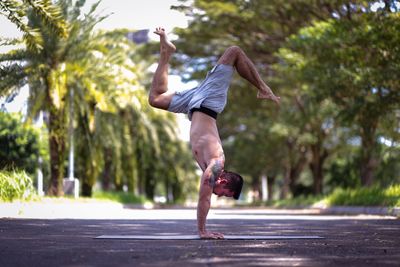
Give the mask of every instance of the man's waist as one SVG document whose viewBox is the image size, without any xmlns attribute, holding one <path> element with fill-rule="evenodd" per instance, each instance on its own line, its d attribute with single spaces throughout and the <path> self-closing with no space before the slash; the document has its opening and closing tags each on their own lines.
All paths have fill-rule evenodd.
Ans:
<svg viewBox="0 0 400 267">
<path fill-rule="evenodd" d="M 193 108 L 189 111 L 192 113 L 196 112 L 200 112 L 209 116 L 215 119 L 216 121 L 218 113 L 211 109 L 207 108 L 203 106 L 198 107 L 200 108 Z"/>
</svg>

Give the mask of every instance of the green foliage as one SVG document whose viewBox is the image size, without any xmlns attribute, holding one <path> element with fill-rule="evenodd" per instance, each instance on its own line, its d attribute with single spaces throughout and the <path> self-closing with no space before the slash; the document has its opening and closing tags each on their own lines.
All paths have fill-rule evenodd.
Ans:
<svg viewBox="0 0 400 267">
<path fill-rule="evenodd" d="M 284 208 L 291 208 L 308 207 L 322 203 L 328 206 L 371 206 L 394 207 L 400 207 L 400 185 L 398 184 L 384 188 L 377 186 L 369 188 L 360 188 L 362 187 L 342 189 L 344 188 L 338 188 L 331 193 L 325 196 L 320 195 L 318 196 L 303 196 L 287 199 L 270 201 L 266 203 L 269 206 Z"/>
<path fill-rule="evenodd" d="M 147 199 L 141 196 L 135 196 L 134 194 L 126 192 L 112 191 L 94 191 L 93 195 L 91 196 L 95 199 L 102 200 L 106 200 L 118 202 L 124 204 L 142 204 L 146 203 Z"/>
<path fill-rule="evenodd" d="M 6 170 L 0 170 L 0 201 L 10 202 L 17 199 L 24 200 L 28 200 L 33 196 L 34 192 L 33 183 L 31 178 L 25 171 L 15 170 L 10 171 Z"/>
<path fill-rule="evenodd" d="M 30 46 L 0 55 L 2 77 L 6 77 L 0 83 L 0 95 L 12 96 L 24 84 L 28 83 L 30 88 L 30 96 L 28 104 L 28 119 L 33 119 L 43 110 L 48 117 L 47 123 L 51 164 L 50 194 L 61 195 L 61 181 L 64 176 L 64 165 L 69 144 L 67 137 L 67 122 L 74 132 L 75 165 L 76 175 L 81 181 L 83 195 L 90 196 L 96 180 L 100 178 L 105 189 L 113 188 L 120 191 L 126 184 L 130 192 L 137 192 L 151 198 L 155 193 L 156 184 L 162 183 L 173 191 L 174 199 L 182 198 L 184 194 L 180 181 L 194 172 L 194 167 L 188 163 L 190 153 L 187 147 L 177 141 L 176 124 L 175 119 L 165 112 L 156 111 L 148 106 L 147 99 L 148 95 L 142 82 L 149 80 L 147 70 L 150 64 L 145 62 L 139 53 L 138 47 L 125 36 L 130 30 L 116 30 L 111 32 L 95 30 L 95 26 L 108 16 L 97 16 L 96 11 L 99 2 L 92 5 L 87 13 L 83 15 L 84 1 L 60 0 L 51 5 L 49 1 L 30 1 L 26 0 L 19 15 L 28 21 L 39 37 L 36 44 L 41 49 L 35 49 Z M 60 31 L 62 25 L 66 25 L 64 34 Z M 161 152 L 162 146 L 166 150 Z"/>
<path fill-rule="evenodd" d="M 337 116 L 333 117 L 337 124 L 346 127 L 353 125 L 354 133 L 361 138 L 358 161 L 360 171 L 361 183 L 367 186 L 373 184 L 373 176 L 381 157 L 381 153 L 377 133 L 385 129 L 392 129 L 393 125 L 382 127 L 380 121 L 391 114 L 395 114 L 400 102 L 399 87 L 397 81 L 399 77 L 398 65 L 400 61 L 398 50 L 400 22 L 398 13 L 382 15 L 381 12 L 368 12 L 357 16 L 353 16 L 351 20 L 330 20 L 316 23 L 312 26 L 301 29 L 298 34 L 292 36 L 288 43 L 292 51 L 282 50 L 281 57 L 288 68 L 287 73 L 293 72 L 297 73 L 296 79 L 305 84 L 311 89 L 309 93 L 313 94 L 318 101 L 327 98 L 334 102 L 339 111 Z M 296 63 L 296 58 L 302 59 Z M 294 58 L 292 54 L 298 55 Z"/>
<path fill-rule="evenodd" d="M 91 196 L 91 189 L 98 178 L 102 180 L 103 190 L 113 189 L 120 190 L 126 185 L 131 194 L 135 192 L 145 196 L 151 200 L 154 195 L 157 184 L 168 184 L 174 191 L 174 200 L 179 199 L 182 186 L 176 179 L 183 179 L 183 170 L 188 174 L 194 170 L 186 167 L 189 156 L 181 160 L 182 155 L 188 155 L 188 149 L 177 142 L 176 123 L 173 116 L 164 111 L 159 111 L 149 107 L 147 101 L 148 95 L 142 82 L 148 79 L 146 71 L 151 62 L 145 63 L 138 52 L 140 48 L 125 37 L 129 30 L 101 31 L 94 31 L 93 27 L 104 18 L 95 15 L 97 5 L 94 5 L 84 20 L 77 19 L 81 8 L 77 6 L 71 23 L 73 27 L 70 34 L 70 54 L 66 61 L 67 87 L 74 88 L 73 100 L 66 104 L 73 105 L 75 114 L 69 119 L 75 121 L 74 131 L 75 143 L 77 176 L 82 180 L 82 193 L 86 196 Z M 173 164 L 171 159 L 177 159 Z"/>
<path fill-rule="evenodd" d="M 266 203 L 269 207 L 270 206 L 278 208 L 304 208 L 309 207 L 321 201 L 323 201 L 324 197 L 320 195 L 318 196 L 301 196 L 293 198 L 284 199 L 271 201 Z"/>
<path fill-rule="evenodd" d="M 293 50 L 302 54 L 307 60 L 303 66 L 304 78 L 320 88 L 319 94 L 323 97 L 329 95 L 334 101 L 351 109 L 343 111 L 354 114 L 349 119 L 355 118 L 360 111 L 364 112 L 366 116 L 378 116 L 383 108 L 375 103 L 380 102 L 385 103 L 386 109 L 390 109 L 391 105 L 398 103 L 398 84 L 393 82 L 399 78 L 397 70 L 399 61 L 397 44 L 400 40 L 400 36 L 397 34 L 400 26 L 398 13 L 383 15 L 376 13 L 366 13 L 350 20 L 332 20 L 325 22 L 319 22 L 310 27 L 305 28 L 291 38 L 289 44 Z M 364 105 L 368 105 L 369 109 L 363 109 Z M 331 53 L 326 53 L 327 49 Z"/>
<path fill-rule="evenodd" d="M 186 0 L 176 8 L 192 18 L 188 28 L 175 30 L 179 37 L 177 44 L 182 62 L 179 67 L 188 78 L 199 79 L 204 77 L 204 69 L 210 67 L 229 45 L 239 45 L 254 62 L 263 78 L 276 94 L 282 97 L 279 112 L 269 102 L 262 102 L 255 98 L 255 89 L 242 80 L 234 79 L 229 93 L 228 104 L 218 123 L 226 154 L 226 166 L 251 177 L 250 185 L 256 190 L 260 188 L 260 177 L 266 174 L 277 178 L 277 189 L 282 191 L 281 197 L 288 196 L 288 186 L 293 193 L 297 186 L 305 183 L 308 175 L 302 175 L 309 168 L 312 176 L 314 193 L 320 194 L 329 192 L 338 186 L 351 187 L 361 184 L 368 185 L 377 182 L 386 185 L 398 180 L 397 153 L 379 142 L 380 137 L 398 144 L 400 140 L 398 134 L 399 86 L 399 1 L 382 1 L 384 8 L 372 9 L 378 1 L 264 1 L 260 0 L 244 1 L 199 0 L 189 4 Z"/>
<path fill-rule="evenodd" d="M 0 112 L 0 169 L 9 168 L 14 168 L 23 169 L 30 173 L 34 173 L 38 164 L 38 159 L 40 152 L 39 131 L 28 124 L 23 123 L 21 114 L 12 114 Z"/>
<path fill-rule="evenodd" d="M 336 187 L 345 188 L 353 188 L 357 187 L 361 185 L 358 173 L 358 169 L 356 168 L 357 164 L 353 162 L 351 158 L 341 157 L 337 157 L 331 161 L 329 165 L 328 174 L 327 185 L 331 188 L 338 188 Z"/>
<path fill-rule="evenodd" d="M 398 185 L 393 185 L 385 189 L 378 187 L 365 188 L 349 189 L 337 189 L 330 195 L 326 197 L 326 201 L 328 205 L 359 206 L 379 206 L 396 207 L 400 207 L 400 185 L 396 184 Z"/>
<path fill-rule="evenodd" d="M 63 99 L 65 95 L 65 73 L 62 73 L 65 52 L 60 51 L 59 47 L 64 45 L 69 33 L 67 23 L 61 8 L 60 1 L 54 4 L 50 1 L 34 0 L 24 0 L 22 4 L 15 0 L 5 1 L 6 6 L 2 6 L 3 10 L 8 13 L 11 21 L 25 33 L 21 41 L 27 45 L 16 51 L 10 51 L 0 56 L 2 69 L 5 78 L 0 84 L 0 95 L 9 97 L 18 92 L 23 85 L 29 84 L 30 92 L 28 103 L 28 120 L 34 119 L 41 111 L 47 112 L 48 118 L 49 141 L 51 180 L 51 186 L 50 193 L 57 195 L 61 194 L 61 181 L 64 176 L 63 171 L 65 141 L 65 125 L 66 118 L 64 110 L 65 106 Z"/>
<path fill-rule="evenodd" d="M 0 6 L 1 14 L 6 16 L 11 22 L 15 24 L 24 35 L 24 39 L 28 47 L 33 51 L 38 51 L 44 48 L 42 45 L 43 41 L 42 37 L 37 29 L 26 23 L 26 17 L 30 11 L 35 14 L 58 35 L 62 36 L 66 36 L 67 32 L 66 26 L 60 15 L 60 9 L 50 1 L 40 0 L 24 0 L 20 1 L 16 0 L 5 0 L 0 2 Z"/>
</svg>

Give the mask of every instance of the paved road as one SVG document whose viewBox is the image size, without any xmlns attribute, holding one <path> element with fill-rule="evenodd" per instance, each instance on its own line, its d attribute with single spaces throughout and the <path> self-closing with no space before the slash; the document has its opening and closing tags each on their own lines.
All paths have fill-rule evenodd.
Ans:
<svg viewBox="0 0 400 267">
<path fill-rule="evenodd" d="M 122 235 L 183 234 L 188 235 L 196 233 L 195 209 L 154 210 L 134 209 L 124 209 L 111 211 L 112 207 L 105 205 L 94 212 L 94 205 L 83 216 L 77 206 L 76 213 L 68 210 L 62 219 L 62 213 L 51 213 L 51 208 L 43 213 L 39 212 L 36 219 L 32 212 L 26 211 L 9 218 L 0 219 L 0 266 L 160 266 L 370 266 L 400 266 L 400 220 L 390 217 L 368 216 L 346 216 L 320 215 L 311 210 L 288 211 L 260 209 L 212 209 L 209 216 L 208 228 L 231 235 L 316 235 L 326 237 L 320 240 L 263 240 L 257 241 L 243 240 L 150 240 L 146 241 L 124 240 L 98 240 L 93 237 L 107 234 Z M 9 213 L 0 211 L 0 217 L 5 217 Z M 106 214 L 114 214 L 112 219 Z"/>
</svg>

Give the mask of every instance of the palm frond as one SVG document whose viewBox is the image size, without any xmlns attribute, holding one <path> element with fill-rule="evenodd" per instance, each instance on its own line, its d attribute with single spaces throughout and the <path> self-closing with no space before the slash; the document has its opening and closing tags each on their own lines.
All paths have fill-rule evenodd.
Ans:
<svg viewBox="0 0 400 267">
<path fill-rule="evenodd" d="M 1 65 L 0 66 L 0 96 L 6 96 L 13 93 L 24 85 L 26 84 L 26 74 L 23 69 L 19 64 L 13 63 L 15 64 Z"/>
<path fill-rule="evenodd" d="M 68 34 L 66 21 L 63 19 L 60 7 L 56 5 L 52 4 L 51 0 L 22 0 L 26 5 L 31 7 L 32 11 L 40 18 L 43 23 L 51 29 L 57 34 L 62 37 L 67 37 Z"/>
<path fill-rule="evenodd" d="M 24 60 L 26 57 L 28 53 L 27 52 L 25 49 L 15 49 L 3 54 L 0 54 L 0 62 L 9 61 L 17 61 Z"/>
<path fill-rule="evenodd" d="M 0 37 L 0 46 L 12 46 L 20 44 L 23 44 L 23 39 L 19 38 L 8 38 Z"/>
<path fill-rule="evenodd" d="M 23 18 L 26 14 L 25 13 L 25 8 L 22 4 L 17 1 L 13 0 L 5 0 L 0 2 L 0 8 L 10 21 L 15 24 L 18 29 L 22 32 L 28 48 L 32 50 L 39 50 L 43 48 L 42 45 L 43 42 L 39 33 L 36 29 L 33 29 L 26 24 L 23 20 Z"/>
</svg>

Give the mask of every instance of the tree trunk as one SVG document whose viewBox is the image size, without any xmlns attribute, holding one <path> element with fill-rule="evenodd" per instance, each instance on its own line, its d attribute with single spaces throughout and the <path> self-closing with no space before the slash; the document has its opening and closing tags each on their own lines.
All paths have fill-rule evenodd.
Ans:
<svg viewBox="0 0 400 267">
<path fill-rule="evenodd" d="M 312 168 L 313 178 L 313 191 L 314 195 L 318 195 L 322 194 L 323 188 L 323 174 L 322 165 L 320 162 L 318 165 L 314 165 Z"/>
<path fill-rule="evenodd" d="M 82 173 L 81 181 L 82 185 L 82 196 L 89 197 L 93 196 L 92 195 L 92 189 L 94 184 L 95 178 L 96 175 L 97 177 L 97 173 L 92 163 L 91 154 L 89 153 L 86 154 L 84 151 L 81 155 L 86 155 L 85 160 L 83 165 L 84 169 Z M 86 147 L 87 151 L 91 149 L 88 147 Z"/>
<path fill-rule="evenodd" d="M 183 195 L 182 188 L 179 183 L 180 182 L 176 181 L 172 184 L 172 195 L 173 197 L 172 202 L 174 202 L 174 203 L 178 201 L 183 200 Z"/>
<path fill-rule="evenodd" d="M 361 150 L 361 161 L 360 170 L 361 182 L 362 186 L 368 187 L 373 185 L 374 179 L 374 171 L 378 165 L 378 161 L 374 154 L 375 154 L 376 144 L 376 139 L 375 135 L 377 122 L 366 121 L 369 123 L 362 125 L 361 136 L 362 141 Z"/>
<path fill-rule="evenodd" d="M 311 148 L 312 160 L 311 158 L 310 166 L 309 164 L 313 177 L 313 191 L 315 195 L 322 194 L 323 190 L 323 165 L 328 155 L 328 154 L 327 150 L 323 149 L 319 142 L 315 144 L 310 146 Z"/>
<path fill-rule="evenodd" d="M 267 185 L 268 197 L 268 201 L 272 201 L 273 199 L 273 188 L 275 183 L 276 177 L 277 176 L 273 176 L 269 175 L 271 176 L 267 176 L 268 181 Z"/>
<path fill-rule="evenodd" d="M 283 199 L 288 198 L 289 190 L 295 197 L 296 193 L 296 183 L 307 162 L 307 156 L 306 158 L 307 149 L 303 148 L 299 148 L 299 155 L 295 157 L 290 156 L 298 152 L 294 150 L 295 141 L 291 140 L 287 140 L 286 144 L 288 149 L 288 159 L 285 165 L 285 169 L 284 182 L 281 193 L 280 198 Z M 289 158 L 299 158 L 296 160 Z"/>
<path fill-rule="evenodd" d="M 138 169 L 137 176 L 137 182 L 136 186 L 138 194 L 139 195 L 144 195 L 145 193 L 144 187 L 145 188 L 144 182 L 145 184 L 145 179 L 146 173 L 143 167 L 143 153 L 140 148 L 139 145 L 136 145 L 136 150 L 135 152 L 137 156 L 137 171 Z"/>
<path fill-rule="evenodd" d="M 293 163 L 293 167 L 290 163 L 285 169 L 284 183 L 281 194 L 281 199 L 284 199 L 288 197 L 289 191 L 291 192 L 293 196 L 297 196 L 297 181 L 306 164 L 307 164 L 307 160 L 304 154 L 303 153 L 301 157 L 294 165 Z"/>
<path fill-rule="evenodd" d="M 361 171 L 361 182 L 363 186 L 369 187 L 373 185 L 374 179 L 374 175 L 375 165 L 376 160 L 374 158 L 368 157 L 366 157 L 362 159 L 360 173 Z"/>
<path fill-rule="evenodd" d="M 51 92 L 53 88 L 51 73 L 51 70 L 46 74 L 45 85 L 45 89 L 44 87 L 46 93 L 45 100 L 46 101 L 45 106 L 47 106 L 48 118 L 49 143 L 50 165 L 50 184 L 48 190 L 48 194 L 51 196 L 62 196 L 63 194 L 64 165 L 64 161 L 66 142 L 66 131 L 65 127 L 66 123 L 66 119 L 63 108 L 61 102 L 59 107 L 55 106 L 52 99 Z"/>
<path fill-rule="evenodd" d="M 290 181 L 289 186 L 291 192 L 294 197 L 298 196 L 299 194 L 297 187 L 298 187 L 297 182 L 303 170 L 307 163 L 306 150 L 302 151 L 304 152 L 300 152 L 300 157 L 291 167 L 289 172 L 290 176 L 289 181 Z"/>
<path fill-rule="evenodd" d="M 146 177 L 144 182 L 145 184 L 145 194 L 146 198 L 152 200 L 154 199 L 155 191 L 155 178 L 150 170 L 148 170 L 145 172 L 147 176 Z"/>
<path fill-rule="evenodd" d="M 374 172 L 378 164 L 377 165 L 377 160 L 374 156 L 372 151 L 370 151 L 374 148 L 372 144 L 366 144 L 367 142 L 362 141 L 363 144 L 361 160 L 360 173 L 362 186 L 364 186 L 368 187 L 373 185 L 374 181 Z M 367 146 L 372 146 L 370 147 L 365 147 Z"/>
<path fill-rule="evenodd" d="M 280 199 L 284 199 L 288 198 L 290 187 L 290 175 L 291 163 L 290 156 L 292 152 L 293 148 L 293 143 L 294 143 L 289 137 L 286 141 L 286 145 L 288 150 L 288 156 L 287 156 L 285 161 L 283 183 L 280 194 Z"/>
<path fill-rule="evenodd" d="M 262 198 L 262 193 L 260 179 L 258 176 L 252 176 L 252 180 L 251 184 L 253 193 L 253 202 L 260 201 Z"/>
<path fill-rule="evenodd" d="M 288 162 L 285 167 L 283 182 L 283 184 L 280 195 L 280 199 L 284 199 L 288 198 L 289 193 L 290 189 L 289 185 L 290 183 L 290 165 Z"/>
<path fill-rule="evenodd" d="M 63 115 L 56 107 L 51 104 L 50 103 L 49 121 L 48 128 L 49 126 L 49 138 L 50 160 L 50 184 L 48 194 L 52 196 L 63 196 L 63 191 L 64 165 L 65 143 L 65 131 L 64 127 L 65 125 Z"/>
<path fill-rule="evenodd" d="M 113 156 L 112 149 L 110 148 L 104 148 L 103 150 L 104 168 L 102 178 L 102 189 L 105 191 L 109 191 L 111 186 L 111 182 L 112 166 L 112 154 Z"/>
<path fill-rule="evenodd" d="M 90 183 L 86 182 L 88 181 L 88 179 L 84 179 L 82 185 L 82 196 L 89 197 L 93 196 L 92 195 L 92 187 L 93 187 Z"/>
</svg>

